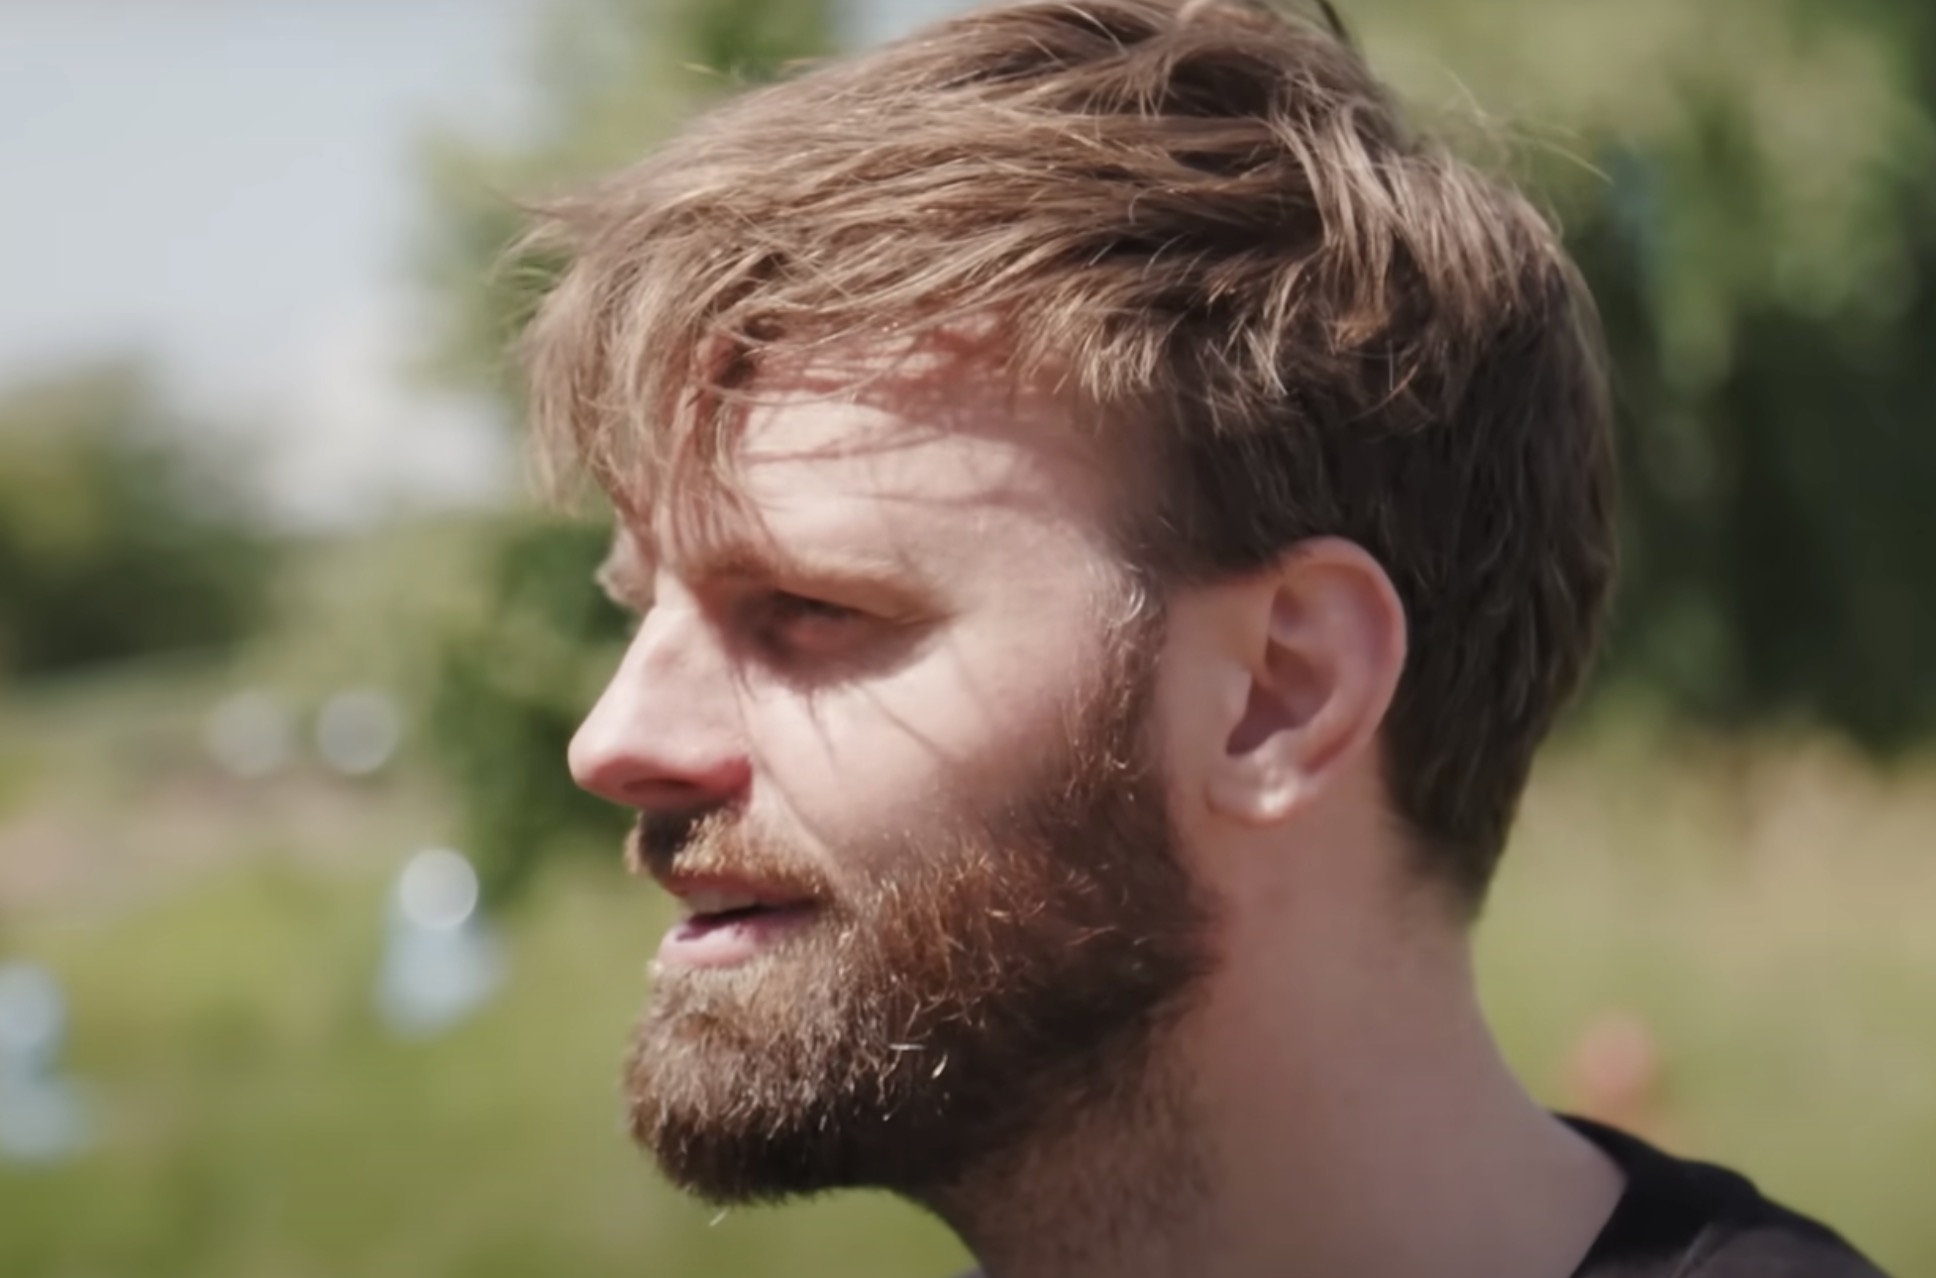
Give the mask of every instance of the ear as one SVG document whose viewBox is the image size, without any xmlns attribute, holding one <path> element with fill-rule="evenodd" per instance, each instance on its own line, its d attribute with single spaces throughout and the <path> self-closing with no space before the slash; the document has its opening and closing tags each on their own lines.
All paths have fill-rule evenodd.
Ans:
<svg viewBox="0 0 1936 1278">
<path fill-rule="evenodd" d="M 1242 617 L 1248 696 L 1210 778 L 1209 803 L 1224 815 L 1255 825 L 1277 824 L 1299 812 L 1372 746 L 1398 686 L 1407 650 L 1404 610 L 1388 575 L 1366 550 L 1339 537 L 1299 542 L 1270 569 L 1245 584 Z"/>
</svg>

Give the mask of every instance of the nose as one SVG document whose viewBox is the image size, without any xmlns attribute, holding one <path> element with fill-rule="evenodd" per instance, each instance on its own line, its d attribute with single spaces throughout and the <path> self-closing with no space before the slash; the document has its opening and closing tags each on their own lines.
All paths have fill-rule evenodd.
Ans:
<svg viewBox="0 0 1936 1278">
<path fill-rule="evenodd" d="M 611 680 L 570 743 L 568 754 L 573 779 L 583 788 L 613 802 L 651 812 L 673 813 L 720 806 L 738 797 L 750 779 L 750 766 L 730 673 L 719 645 L 708 635 L 705 621 L 693 609 L 662 606 L 649 612 Z"/>
</svg>

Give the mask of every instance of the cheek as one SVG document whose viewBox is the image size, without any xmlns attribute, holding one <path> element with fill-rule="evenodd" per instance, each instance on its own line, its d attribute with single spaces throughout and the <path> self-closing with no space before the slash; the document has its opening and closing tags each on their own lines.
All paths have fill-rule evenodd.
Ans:
<svg viewBox="0 0 1936 1278">
<path fill-rule="evenodd" d="M 941 645 L 892 676 L 847 684 L 810 694 L 781 687 L 757 690 L 750 699 L 747 719 L 757 777 L 794 822 L 818 842 L 838 846 L 844 834 L 904 824 L 911 825 L 1001 797 L 1032 773 L 1034 765 L 1062 742 L 1081 667 L 1074 645 L 1033 643 L 1012 629 L 980 643 L 971 635 Z"/>
</svg>

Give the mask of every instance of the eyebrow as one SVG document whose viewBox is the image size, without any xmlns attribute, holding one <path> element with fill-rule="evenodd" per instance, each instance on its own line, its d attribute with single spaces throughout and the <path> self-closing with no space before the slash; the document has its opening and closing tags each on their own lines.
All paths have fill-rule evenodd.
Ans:
<svg viewBox="0 0 1936 1278">
<path fill-rule="evenodd" d="M 752 580 L 864 585 L 904 582 L 919 575 L 917 567 L 904 553 L 887 555 L 844 549 L 820 548 L 791 548 L 735 540 L 702 547 L 680 564 L 681 575 L 701 584 Z"/>
<path fill-rule="evenodd" d="M 800 553 L 738 539 L 708 544 L 696 550 L 679 565 L 680 575 L 693 582 L 712 583 L 758 580 L 878 585 L 920 577 L 918 568 L 908 556 L 846 551 Z M 621 533 L 594 574 L 596 582 L 610 596 L 628 601 L 651 593 L 645 581 L 657 563 Z"/>
</svg>

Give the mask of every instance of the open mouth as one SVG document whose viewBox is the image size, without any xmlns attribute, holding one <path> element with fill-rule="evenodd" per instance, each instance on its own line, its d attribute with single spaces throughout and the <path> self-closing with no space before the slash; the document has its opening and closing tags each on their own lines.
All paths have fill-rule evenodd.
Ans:
<svg viewBox="0 0 1936 1278">
<path fill-rule="evenodd" d="M 660 963 L 678 966 L 729 966 L 755 957 L 812 916 L 816 907 L 812 901 L 763 900 L 744 893 L 697 890 L 680 894 L 681 919 L 667 934 L 659 952 Z"/>
<path fill-rule="evenodd" d="M 708 889 L 702 889 L 681 893 L 679 903 L 684 921 L 705 926 L 716 926 L 772 914 L 780 914 L 812 908 L 809 902 L 768 899 L 751 893 Z"/>
<path fill-rule="evenodd" d="M 707 911 L 697 911 L 686 914 L 679 925 L 681 930 L 690 930 L 696 933 L 744 924 L 805 914 L 813 908 L 809 903 L 802 902 L 795 904 L 754 904 Z"/>
</svg>

